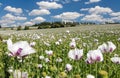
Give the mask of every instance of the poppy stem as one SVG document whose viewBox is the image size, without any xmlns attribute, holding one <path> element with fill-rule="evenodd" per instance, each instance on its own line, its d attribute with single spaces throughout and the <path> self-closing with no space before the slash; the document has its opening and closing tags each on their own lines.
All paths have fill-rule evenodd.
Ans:
<svg viewBox="0 0 120 78">
<path fill-rule="evenodd" d="M 96 78 L 97 78 L 97 63 L 95 64 L 96 74 L 95 73 Z"/>
</svg>

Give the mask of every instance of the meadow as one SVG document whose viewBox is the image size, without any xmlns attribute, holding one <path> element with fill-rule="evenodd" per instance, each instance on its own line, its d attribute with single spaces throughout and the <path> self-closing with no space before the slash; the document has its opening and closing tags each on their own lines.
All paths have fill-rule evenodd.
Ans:
<svg viewBox="0 0 120 78">
<path fill-rule="evenodd" d="M 61 28 L 48 29 L 30 30 L 23 30 L 19 31 L 13 30 L 0 30 L 1 41 L 0 42 L 0 78 L 120 78 L 120 26 L 119 24 L 115 24 L 111 25 L 110 24 L 106 25 L 91 25 L 71 27 Z M 12 47 L 9 47 L 10 44 L 10 40 L 12 40 Z M 13 54 L 12 51 L 16 51 L 17 54 Z M 24 42 L 19 42 L 21 41 L 26 41 L 24 45 Z M 109 44 L 110 41 L 113 44 Z M 101 49 L 99 46 L 102 45 Z M 23 51 L 19 50 L 22 48 Z M 102 44 L 103 44 L 105 43 L 104 47 Z M 27 52 L 27 54 L 23 53 Z M 28 47 L 24 46 L 27 45 Z M 101 52 L 99 53 L 96 52 Z"/>
</svg>

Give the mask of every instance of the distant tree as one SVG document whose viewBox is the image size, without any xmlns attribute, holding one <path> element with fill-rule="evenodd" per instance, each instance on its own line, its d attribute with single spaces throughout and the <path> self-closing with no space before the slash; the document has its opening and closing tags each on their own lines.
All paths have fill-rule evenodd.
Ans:
<svg viewBox="0 0 120 78">
<path fill-rule="evenodd" d="M 1 36 L 0 37 L 0 41 L 2 41 L 3 40 Z"/>
<path fill-rule="evenodd" d="M 11 30 L 14 30 L 14 27 L 11 27 Z"/>
<path fill-rule="evenodd" d="M 21 28 L 23 27 L 19 26 L 17 28 L 18 31 L 22 29 Z"/>
<path fill-rule="evenodd" d="M 61 22 L 53 22 L 51 26 L 51 28 L 57 28 L 64 27 L 64 24 Z"/>
<path fill-rule="evenodd" d="M 37 29 L 44 29 L 51 28 L 51 26 L 49 25 L 41 25 L 37 27 L 39 28 Z"/>
<path fill-rule="evenodd" d="M 53 28 L 59 28 L 60 26 L 60 24 L 55 23 L 50 27 Z"/>
<path fill-rule="evenodd" d="M 38 24 L 38 29 L 42 29 L 51 28 L 51 23 L 49 22 L 41 22 L 43 23 Z"/>
<path fill-rule="evenodd" d="M 38 25 L 51 25 L 51 23 L 49 22 L 43 22 Z"/>
<path fill-rule="evenodd" d="M 25 30 L 29 30 L 29 26 L 25 26 L 24 29 Z"/>
<path fill-rule="evenodd" d="M 0 27 L 1 28 L 2 28 L 1 24 Z"/>
</svg>

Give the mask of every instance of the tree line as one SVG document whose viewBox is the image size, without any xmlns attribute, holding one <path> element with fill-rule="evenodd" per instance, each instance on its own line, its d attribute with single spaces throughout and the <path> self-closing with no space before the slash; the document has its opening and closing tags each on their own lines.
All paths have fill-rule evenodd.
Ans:
<svg viewBox="0 0 120 78">
<path fill-rule="evenodd" d="M 23 26 L 19 26 L 18 25 L 17 30 L 29 30 L 29 27 L 37 27 L 37 29 L 43 29 L 56 28 L 69 27 L 74 27 L 78 25 L 94 25 L 97 23 L 93 22 L 62 22 L 59 21 L 55 22 L 44 22 L 32 25 L 33 26 L 24 26 L 24 29 Z M 106 24 L 120 24 L 120 22 L 113 22 L 115 23 L 108 22 L 103 23 Z M 11 30 L 15 29 L 13 28 L 15 27 L 11 27 Z M 1 28 L 2 28 L 1 24 L 0 27 Z"/>
</svg>

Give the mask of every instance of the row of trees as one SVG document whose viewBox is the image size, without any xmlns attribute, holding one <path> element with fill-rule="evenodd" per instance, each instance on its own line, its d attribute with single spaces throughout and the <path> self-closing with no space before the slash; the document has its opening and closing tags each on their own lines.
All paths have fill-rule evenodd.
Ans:
<svg viewBox="0 0 120 78">
<path fill-rule="evenodd" d="M 37 27 L 37 29 L 43 29 L 52 28 L 56 28 L 69 27 L 73 27 L 79 24 L 79 23 L 76 22 L 72 23 L 71 22 L 67 23 L 55 22 L 54 23 L 48 22 L 41 22 L 43 23 L 33 25 L 30 27 Z M 31 26 L 25 26 L 23 29 L 22 26 L 18 26 L 17 29 L 18 30 L 29 30 L 29 27 Z M 14 29 L 12 28 L 11 28 L 12 30 Z"/>
<path fill-rule="evenodd" d="M 77 25 L 94 25 L 97 23 L 91 22 L 41 22 L 43 23 L 36 24 L 31 26 L 31 27 L 37 27 L 39 29 L 54 28 L 58 28 L 65 27 L 75 27 Z M 29 28 L 30 26 L 26 26 L 25 25 L 23 29 L 23 26 L 18 26 L 16 30 L 29 30 Z M 110 23 L 111 22 L 106 22 L 103 24 L 120 24 L 120 22 Z M 11 27 L 11 30 L 15 29 L 13 28 L 15 27 Z M 1 24 L 0 27 L 1 28 L 2 28 Z"/>
<path fill-rule="evenodd" d="M 37 25 L 38 29 L 40 29 L 51 28 L 55 28 L 68 27 L 73 27 L 79 24 L 80 23 L 74 22 L 66 22 L 68 23 L 62 22 L 41 22 L 43 23 L 32 25 L 36 27 Z"/>
</svg>

